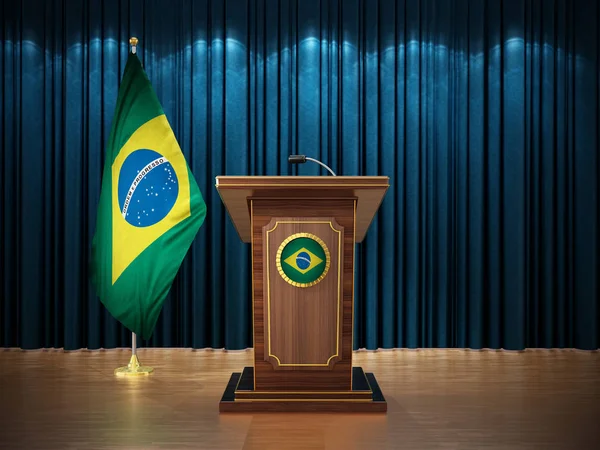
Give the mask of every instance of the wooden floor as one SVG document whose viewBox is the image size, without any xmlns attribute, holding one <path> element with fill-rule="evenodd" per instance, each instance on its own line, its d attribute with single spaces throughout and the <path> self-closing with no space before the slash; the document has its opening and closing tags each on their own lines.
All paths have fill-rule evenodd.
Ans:
<svg viewBox="0 0 600 450">
<path fill-rule="evenodd" d="M 542 450 L 555 448 L 577 450 L 600 449 L 600 353 L 571 351 L 483 352 L 459 350 L 405 350 L 356 353 L 354 363 L 375 374 L 388 403 L 388 414 L 294 414 L 218 415 L 218 403 L 231 373 L 251 364 L 252 350 L 240 352 L 141 349 L 138 354 L 142 363 L 156 368 L 149 378 L 121 379 L 113 377 L 113 369 L 128 362 L 130 354 L 127 350 L 70 352 L 54 351 L 0 351 L 0 447 L 14 449 L 153 449 L 316 449 L 531 449 Z"/>
</svg>

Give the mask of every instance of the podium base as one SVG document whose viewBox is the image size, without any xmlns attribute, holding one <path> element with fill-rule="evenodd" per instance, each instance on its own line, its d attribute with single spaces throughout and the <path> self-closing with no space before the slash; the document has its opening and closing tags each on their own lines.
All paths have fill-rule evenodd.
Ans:
<svg viewBox="0 0 600 450">
<path fill-rule="evenodd" d="M 220 413 L 240 412 L 245 413 L 274 412 L 325 412 L 348 413 L 354 412 L 363 413 L 372 412 L 383 413 L 387 412 L 387 404 L 373 373 L 364 373 L 361 367 L 353 367 L 352 391 L 322 392 L 304 392 L 300 391 L 290 392 L 266 391 L 258 392 L 253 389 L 254 384 L 252 367 L 245 367 L 242 373 L 233 373 L 230 379 L 219 404 Z"/>
</svg>

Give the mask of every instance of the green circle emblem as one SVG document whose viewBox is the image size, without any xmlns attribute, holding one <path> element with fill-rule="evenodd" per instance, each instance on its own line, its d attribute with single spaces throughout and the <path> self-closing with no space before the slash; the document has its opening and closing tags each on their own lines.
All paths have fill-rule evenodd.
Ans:
<svg viewBox="0 0 600 450">
<path fill-rule="evenodd" d="M 313 286 L 320 282 L 326 275 L 330 266 L 330 256 L 328 248 L 322 240 L 313 234 L 305 233 L 298 233 L 288 237 L 283 241 L 278 250 L 276 258 L 276 262 L 279 273 L 285 281 L 294 286 L 299 287 L 308 287 Z"/>
</svg>

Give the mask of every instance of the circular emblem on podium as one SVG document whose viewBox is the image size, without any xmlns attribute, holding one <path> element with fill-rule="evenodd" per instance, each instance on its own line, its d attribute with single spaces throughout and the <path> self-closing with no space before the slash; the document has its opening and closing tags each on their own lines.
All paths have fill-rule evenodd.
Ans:
<svg viewBox="0 0 600 450">
<path fill-rule="evenodd" d="M 307 233 L 298 233 L 290 236 L 283 241 L 278 249 L 276 257 L 276 263 L 278 271 L 282 278 L 288 283 L 294 286 L 303 288 L 313 286 L 320 282 L 326 275 L 330 266 L 330 254 L 328 248 L 322 240 L 313 234 Z"/>
</svg>

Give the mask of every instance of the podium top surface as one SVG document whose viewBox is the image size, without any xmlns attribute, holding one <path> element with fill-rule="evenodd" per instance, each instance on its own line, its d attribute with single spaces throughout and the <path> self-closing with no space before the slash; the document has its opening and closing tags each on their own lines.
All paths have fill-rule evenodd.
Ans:
<svg viewBox="0 0 600 450">
<path fill-rule="evenodd" d="M 367 230 L 377 211 L 389 186 L 389 177 L 384 176 L 233 176 L 217 176 L 216 181 L 216 187 L 242 241 L 247 243 L 251 242 L 251 226 L 249 200 L 261 198 L 324 198 L 343 198 L 356 199 L 356 242 L 361 242 L 365 237 Z"/>
</svg>

